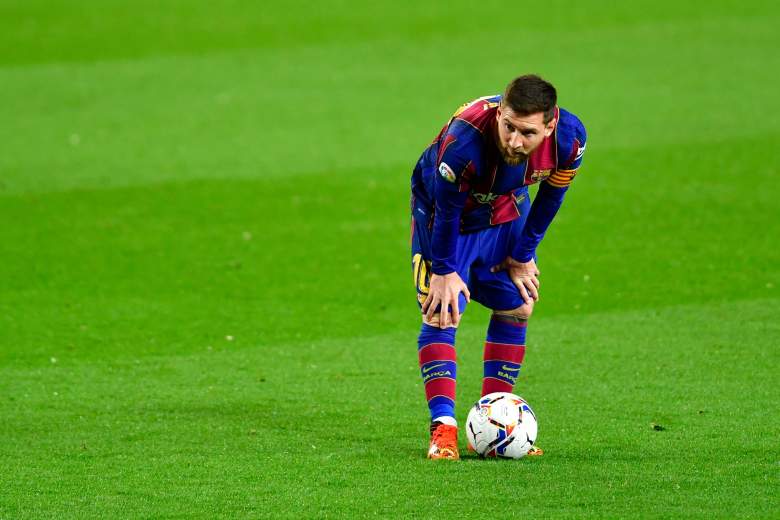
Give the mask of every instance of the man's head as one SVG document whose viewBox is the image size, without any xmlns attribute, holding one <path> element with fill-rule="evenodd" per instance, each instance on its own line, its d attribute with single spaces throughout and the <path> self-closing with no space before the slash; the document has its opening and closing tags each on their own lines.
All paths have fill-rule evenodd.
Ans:
<svg viewBox="0 0 780 520">
<path fill-rule="evenodd" d="M 514 79 L 507 87 L 496 115 L 497 123 L 498 147 L 506 163 L 516 165 L 524 161 L 530 153 L 540 145 L 544 138 L 552 134 L 556 124 L 555 111 L 557 100 L 556 90 L 550 83 L 535 75 L 525 75 Z"/>
</svg>

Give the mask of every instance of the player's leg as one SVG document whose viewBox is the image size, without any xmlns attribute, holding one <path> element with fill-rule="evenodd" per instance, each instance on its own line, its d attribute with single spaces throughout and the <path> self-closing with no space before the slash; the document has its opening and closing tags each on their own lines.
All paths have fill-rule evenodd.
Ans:
<svg viewBox="0 0 780 520">
<path fill-rule="evenodd" d="M 455 415 L 455 395 L 457 376 L 457 363 L 455 347 L 456 327 L 439 328 L 441 313 L 439 309 L 434 315 L 432 320 L 428 321 L 426 315 L 421 312 L 421 326 L 417 341 L 418 359 L 426 397 L 432 421 L 456 426 Z M 416 222 L 412 240 L 412 266 L 417 295 L 418 306 L 422 306 L 429 293 L 431 263 L 428 254 L 430 250 L 428 246 L 429 230 Z M 467 303 L 462 294 L 459 298 L 459 311 L 463 312 Z"/>
<path fill-rule="evenodd" d="M 487 329 L 483 357 L 483 373 L 482 396 L 496 392 L 513 392 L 525 356 L 526 346 L 526 332 L 529 319 L 533 311 L 533 303 L 525 303 L 514 285 L 505 272 L 491 273 L 486 269 L 481 268 L 473 274 L 480 279 L 475 284 L 479 288 L 472 292 L 472 298 L 493 310 Z"/>
<path fill-rule="evenodd" d="M 455 406 L 457 371 L 455 344 L 455 327 L 443 329 L 423 323 L 418 338 L 418 358 L 425 394 L 431 418 L 428 458 L 457 459 L 459 456 L 457 444 L 457 423 L 455 417 Z"/>
<path fill-rule="evenodd" d="M 418 359 L 431 419 L 431 440 L 428 457 L 456 459 L 459 457 L 457 446 L 457 423 L 455 417 L 455 398 L 457 375 L 457 363 L 455 345 L 456 327 L 438 328 L 441 313 L 437 312 L 431 322 L 427 321 L 425 315 L 421 313 L 421 328 L 418 337 Z M 430 269 L 430 255 L 429 231 L 426 226 L 413 223 L 412 248 L 412 266 L 417 293 L 418 305 L 422 305 L 429 293 Z M 459 298 L 459 311 L 464 313 L 466 305 L 465 297 L 461 294 Z M 461 276 L 468 284 L 468 271 L 458 270 Z M 467 243 L 459 251 L 468 251 Z M 468 260 L 465 255 L 461 260 L 466 264 Z"/>
<path fill-rule="evenodd" d="M 472 290 L 472 298 L 493 310 L 487 331 L 483 359 L 483 373 L 482 396 L 495 392 L 515 392 L 515 387 L 525 355 L 526 347 L 526 333 L 528 321 L 533 311 L 533 304 L 527 304 L 522 299 L 506 273 L 491 273 L 487 270 L 481 270 L 472 274 L 475 278 L 479 275 L 481 279 L 472 283 L 479 288 Z M 534 446 L 528 452 L 528 456 L 539 456 L 544 453 L 538 446 Z"/>
<path fill-rule="evenodd" d="M 487 332 L 483 360 L 483 375 L 482 396 L 496 392 L 515 392 L 515 387 L 526 352 L 526 334 L 528 321 L 533 311 L 533 302 L 526 303 L 506 272 L 490 273 L 490 267 L 497 264 L 510 253 L 512 245 L 521 232 L 524 218 L 517 221 L 501 226 L 485 238 L 483 252 L 487 251 L 480 260 L 480 265 L 472 271 L 473 283 L 477 288 L 472 291 L 472 298 L 493 310 Z M 535 445 L 527 454 L 533 456 L 543 455 L 543 451 Z"/>
<path fill-rule="evenodd" d="M 497 226 L 483 233 L 479 258 L 472 272 L 472 283 L 475 287 L 471 298 L 493 310 L 487 330 L 483 358 L 483 375 L 482 396 L 494 392 L 513 392 L 525 355 L 527 323 L 533 311 L 533 303 L 526 303 L 506 272 L 502 271 L 494 273 L 490 271 L 491 267 L 501 262 L 510 252 L 514 236 L 522 230 L 522 219 Z"/>
<path fill-rule="evenodd" d="M 533 311 L 533 303 L 524 303 L 515 308 L 504 310 L 494 310 L 491 316 L 486 338 L 483 361 L 483 375 L 482 396 L 495 392 L 506 392 L 515 393 L 515 386 L 525 356 L 526 346 L 526 332 L 528 321 Z M 528 456 L 541 456 L 545 452 L 538 446 L 532 446 L 527 453 Z"/>
<path fill-rule="evenodd" d="M 524 359 L 526 346 L 526 331 L 528 320 L 533 310 L 533 304 L 524 304 L 516 308 L 505 310 L 494 310 L 491 316 L 487 331 L 483 359 L 483 374 L 482 395 L 497 392 L 513 392 Z"/>
<path fill-rule="evenodd" d="M 456 327 L 452 326 L 443 329 L 438 326 L 440 313 L 437 313 L 433 322 L 427 322 L 423 313 L 420 332 L 418 336 L 418 359 L 426 398 L 431 418 L 428 458 L 437 459 L 459 459 L 457 440 L 457 422 L 455 418 L 455 409 L 457 370 L 457 362 L 455 345 Z M 422 257 L 416 256 L 415 280 L 421 280 L 417 287 L 418 293 L 418 304 L 425 300 L 428 290 L 427 276 L 425 272 L 429 272 L 430 266 Z M 461 296 L 459 300 L 459 309 L 461 313 L 465 310 L 466 300 Z"/>
</svg>

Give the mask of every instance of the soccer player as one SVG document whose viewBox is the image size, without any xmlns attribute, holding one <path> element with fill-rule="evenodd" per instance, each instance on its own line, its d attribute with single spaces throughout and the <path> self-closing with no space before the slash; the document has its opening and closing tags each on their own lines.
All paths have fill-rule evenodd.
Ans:
<svg viewBox="0 0 780 520">
<path fill-rule="evenodd" d="M 497 391 L 512 392 L 524 357 L 526 327 L 539 293 L 539 271 L 536 264 L 536 249 L 557 212 L 581 162 L 586 143 L 585 127 L 575 115 L 557 106 L 557 94 L 552 84 L 535 75 L 523 75 L 510 82 L 503 94 L 481 98 L 461 106 L 419 158 L 411 178 L 412 244 L 412 267 L 423 320 L 418 339 L 419 363 L 431 417 L 429 459 L 459 459 L 455 413 L 456 363 L 455 337 L 460 318 L 471 298 L 492 310 L 484 350 L 482 395 Z M 541 183 L 532 204 L 529 199 L 528 185 Z M 537 447 L 528 454 L 542 454 Z"/>
</svg>

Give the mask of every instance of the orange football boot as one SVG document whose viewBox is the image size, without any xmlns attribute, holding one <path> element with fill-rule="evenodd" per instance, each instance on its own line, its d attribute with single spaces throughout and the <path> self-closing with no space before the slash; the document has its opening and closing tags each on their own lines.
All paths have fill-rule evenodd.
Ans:
<svg viewBox="0 0 780 520">
<path fill-rule="evenodd" d="M 430 459 L 440 459 L 459 460 L 459 455 L 457 438 L 458 430 L 457 426 L 450 426 L 437 421 L 431 424 L 431 438 L 430 445 L 427 457 Z"/>
<path fill-rule="evenodd" d="M 526 456 L 542 456 L 545 452 L 540 448 L 536 446 L 532 446 L 527 453 Z"/>
</svg>

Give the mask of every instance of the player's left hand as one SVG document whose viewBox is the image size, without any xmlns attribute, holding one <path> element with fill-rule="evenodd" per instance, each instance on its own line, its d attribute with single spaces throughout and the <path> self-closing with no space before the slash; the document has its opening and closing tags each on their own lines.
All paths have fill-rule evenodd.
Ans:
<svg viewBox="0 0 780 520">
<path fill-rule="evenodd" d="M 511 280 L 515 285 L 526 303 L 531 304 L 539 299 L 539 289 L 540 283 L 538 278 L 540 274 L 533 258 L 527 262 L 520 262 L 508 255 L 505 260 L 499 264 L 491 268 L 491 272 L 497 272 L 502 270 L 506 270 Z"/>
</svg>

